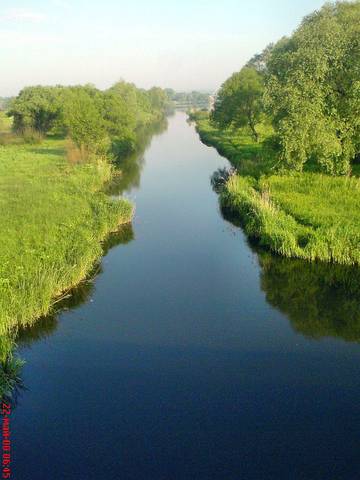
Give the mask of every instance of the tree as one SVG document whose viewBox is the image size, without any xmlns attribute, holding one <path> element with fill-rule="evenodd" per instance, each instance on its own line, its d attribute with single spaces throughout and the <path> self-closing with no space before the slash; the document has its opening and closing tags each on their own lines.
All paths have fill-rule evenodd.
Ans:
<svg viewBox="0 0 360 480">
<path fill-rule="evenodd" d="M 61 104 L 60 99 L 62 91 L 62 87 L 48 87 L 37 86 L 33 87 L 27 87 L 23 89 L 12 103 L 8 115 L 14 117 L 14 131 L 21 132 L 28 128 L 33 129 L 42 134 L 46 134 L 54 125 L 59 116 L 61 108 Z"/>
<path fill-rule="evenodd" d="M 108 140 L 108 138 L 102 115 L 98 108 L 94 99 L 85 88 L 79 87 L 67 88 L 64 96 L 63 115 L 63 121 L 68 134 L 84 155 L 91 153 L 96 153 L 102 151 Z"/>
<path fill-rule="evenodd" d="M 264 82 L 263 75 L 257 71 L 254 67 L 244 67 L 241 71 L 233 74 L 221 87 L 211 119 L 221 127 L 231 127 L 240 128 L 247 125 L 250 129 L 254 140 L 258 142 L 259 136 L 256 127 L 260 120 L 263 109 L 263 104 L 262 99 L 264 88 Z"/>
<path fill-rule="evenodd" d="M 268 71 L 265 94 L 265 100 L 268 111 L 273 116 L 274 124 L 280 140 L 282 158 L 285 164 L 300 171 L 308 160 L 315 160 L 326 172 L 334 174 L 345 174 L 349 172 L 351 162 L 360 151 L 360 75 L 360 49 L 359 45 L 360 31 L 360 1 L 327 4 L 320 10 L 306 17 L 291 38 L 282 39 L 274 48 L 267 63 Z"/>
<path fill-rule="evenodd" d="M 159 87 L 153 87 L 148 91 L 148 95 L 152 109 L 159 112 L 165 112 L 169 105 L 169 98 L 167 94 L 164 90 Z"/>
</svg>

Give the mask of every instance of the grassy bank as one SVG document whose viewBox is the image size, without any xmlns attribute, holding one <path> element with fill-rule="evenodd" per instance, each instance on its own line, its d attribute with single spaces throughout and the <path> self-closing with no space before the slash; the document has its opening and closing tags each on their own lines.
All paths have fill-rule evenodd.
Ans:
<svg viewBox="0 0 360 480">
<path fill-rule="evenodd" d="M 111 167 L 107 162 L 99 160 L 86 163 L 71 164 L 65 156 L 65 140 L 46 139 L 41 145 L 14 145 L 0 146 L 0 206 L 2 214 L 0 220 L 0 240 L 2 247 L 0 253 L 0 334 L 17 325 L 25 325 L 48 312 L 56 298 L 82 280 L 102 253 L 101 241 L 120 224 L 131 221 L 132 207 L 126 200 L 113 201 L 101 191 L 104 185 L 111 177 Z"/>
<path fill-rule="evenodd" d="M 271 127 L 263 124 L 258 126 L 259 136 L 259 142 L 255 143 L 251 136 L 250 132 L 245 129 L 235 131 L 230 129 L 226 130 L 217 129 L 211 124 L 207 118 L 200 118 L 196 123 L 196 129 L 203 143 L 216 148 L 219 154 L 227 158 L 234 166 L 241 175 L 248 175 L 258 177 L 263 174 L 268 173 L 276 166 L 276 160 L 269 141 L 273 132 Z"/>
<path fill-rule="evenodd" d="M 360 265 L 360 179 L 353 177 L 335 177 L 309 171 L 299 174 L 276 173 L 276 157 L 268 145 L 267 132 L 263 131 L 260 142 L 256 145 L 247 133 L 237 133 L 218 130 L 211 125 L 206 118 L 197 121 L 197 129 L 201 138 L 206 144 L 216 147 L 220 153 L 228 158 L 240 174 L 230 178 L 221 194 L 221 204 L 240 217 L 247 235 L 259 240 L 260 244 L 283 256 L 353 265 Z"/>
</svg>

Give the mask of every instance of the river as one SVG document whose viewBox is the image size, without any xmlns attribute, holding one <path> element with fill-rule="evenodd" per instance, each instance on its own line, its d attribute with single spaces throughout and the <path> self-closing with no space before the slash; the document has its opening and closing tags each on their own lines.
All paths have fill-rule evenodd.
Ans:
<svg viewBox="0 0 360 480">
<path fill-rule="evenodd" d="M 19 350 L 26 363 L 22 374 L 26 389 L 20 395 L 11 418 L 14 478 L 21 480 L 99 480 L 173 480 L 358 479 L 360 432 L 359 396 L 360 392 L 360 276 L 356 270 L 285 260 L 272 256 L 249 244 L 241 229 L 223 217 L 209 179 L 219 167 L 229 165 L 215 150 L 202 144 L 183 112 L 170 117 L 168 127 L 143 144 L 145 151 L 124 164 L 124 177 L 112 194 L 123 193 L 137 204 L 133 224 L 111 237 L 97 275 L 74 293 L 66 308 L 19 335 Z"/>
</svg>

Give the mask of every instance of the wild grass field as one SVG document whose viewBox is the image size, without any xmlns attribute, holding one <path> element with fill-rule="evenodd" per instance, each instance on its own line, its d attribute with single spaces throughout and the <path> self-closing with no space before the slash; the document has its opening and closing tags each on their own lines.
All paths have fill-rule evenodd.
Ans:
<svg viewBox="0 0 360 480">
<path fill-rule="evenodd" d="M 81 163 L 70 163 L 65 155 L 65 140 L 48 138 L 39 145 L 0 145 L 0 233 L 0 334 L 4 334 L 10 328 L 31 323 L 35 319 L 47 313 L 57 298 L 84 278 L 102 253 L 101 241 L 120 224 L 130 222 L 133 208 L 126 200 L 111 200 L 101 189 L 111 176 L 111 165 L 103 160 Z"/>
<path fill-rule="evenodd" d="M 259 239 L 260 244 L 283 256 L 353 265 L 360 265 L 360 180 L 355 176 L 331 176 L 312 171 L 313 165 L 308 166 L 310 171 L 300 173 L 282 173 L 277 170 L 277 159 L 269 145 L 268 139 L 271 134 L 269 129 L 260 128 L 260 142 L 255 144 L 249 133 L 245 130 L 235 133 L 231 130 L 220 130 L 211 125 L 208 119 L 200 119 L 197 123 L 197 129 L 203 142 L 214 147 L 236 167 L 238 173 L 230 178 L 220 196 L 222 206 L 231 210 L 241 218 L 246 232 L 250 237 Z"/>
</svg>

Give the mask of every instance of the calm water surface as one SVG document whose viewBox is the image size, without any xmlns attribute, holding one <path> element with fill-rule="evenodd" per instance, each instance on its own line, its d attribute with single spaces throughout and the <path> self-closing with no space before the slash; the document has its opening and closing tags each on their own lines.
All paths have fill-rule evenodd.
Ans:
<svg viewBox="0 0 360 480">
<path fill-rule="evenodd" d="M 27 390 L 22 393 L 12 417 L 14 476 L 18 480 L 109 479 L 138 480 L 267 479 L 359 479 L 360 429 L 360 273 L 349 269 L 319 266 L 276 258 L 249 246 L 241 230 L 223 218 L 209 180 L 215 170 L 228 164 L 216 151 L 201 144 L 192 126 L 187 125 L 185 113 L 178 113 L 169 120 L 168 128 L 143 144 L 144 153 L 124 163 L 125 177 L 111 188 L 113 195 L 123 192 L 137 203 L 134 224 L 111 238 L 99 272 L 93 282 L 83 285 L 70 301 L 71 308 L 40 323 L 20 336 L 20 354 L 27 362 L 22 374 Z"/>
</svg>

